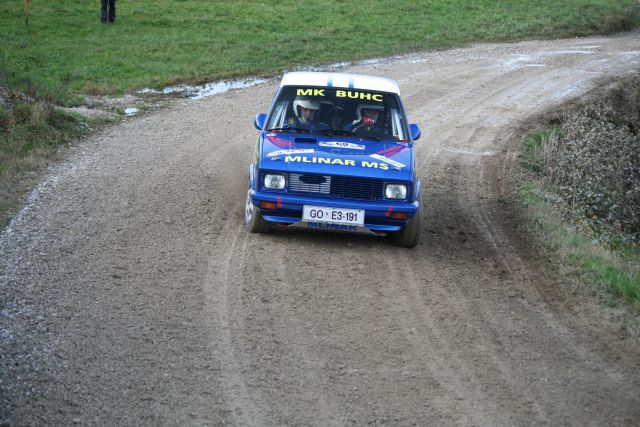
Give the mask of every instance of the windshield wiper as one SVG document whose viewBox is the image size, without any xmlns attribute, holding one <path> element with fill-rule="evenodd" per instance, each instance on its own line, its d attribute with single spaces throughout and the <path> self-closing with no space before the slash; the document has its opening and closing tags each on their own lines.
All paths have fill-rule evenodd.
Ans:
<svg viewBox="0 0 640 427">
<path fill-rule="evenodd" d="M 296 127 L 276 127 L 266 130 L 269 132 L 281 131 L 288 132 L 286 131 L 300 132 L 304 132 L 308 133 L 309 131 L 308 129 Z"/>
<path fill-rule="evenodd" d="M 367 138 L 379 141 L 382 139 L 374 135 L 358 133 L 352 131 L 339 129 L 332 129 L 330 130 L 322 131 L 321 133 L 328 136 L 337 136 L 335 135 L 344 136 L 351 136 L 361 138 Z"/>
<path fill-rule="evenodd" d="M 346 130 L 336 129 L 329 129 L 331 130 L 326 130 L 321 132 L 322 134 L 330 136 L 336 135 L 347 136 L 356 136 L 355 132 Z"/>
</svg>

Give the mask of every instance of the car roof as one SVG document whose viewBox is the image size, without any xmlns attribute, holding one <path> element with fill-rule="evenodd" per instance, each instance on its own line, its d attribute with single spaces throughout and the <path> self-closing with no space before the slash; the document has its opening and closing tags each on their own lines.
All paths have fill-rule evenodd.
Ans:
<svg viewBox="0 0 640 427">
<path fill-rule="evenodd" d="M 280 86 L 301 86 L 324 87 L 336 87 L 340 88 L 369 90 L 394 93 L 400 95 L 398 84 L 393 80 L 381 77 L 357 74 L 318 72 L 291 72 L 285 74 L 282 79 Z"/>
</svg>

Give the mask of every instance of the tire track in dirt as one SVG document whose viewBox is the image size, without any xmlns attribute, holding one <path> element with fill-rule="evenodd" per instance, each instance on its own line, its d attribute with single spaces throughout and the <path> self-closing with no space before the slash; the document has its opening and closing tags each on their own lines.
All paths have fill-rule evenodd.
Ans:
<svg viewBox="0 0 640 427">
<path fill-rule="evenodd" d="M 225 244 L 225 250 L 210 256 L 208 264 L 208 273 L 203 283 L 203 287 L 205 299 L 205 318 L 208 322 L 207 329 L 211 335 L 211 350 L 213 354 L 224 368 L 221 374 L 222 378 L 222 390 L 226 404 L 229 408 L 231 421 L 235 425 L 257 425 L 259 421 L 264 419 L 264 414 L 255 405 L 244 376 L 237 347 L 234 343 L 232 332 L 235 326 L 235 320 L 232 311 L 236 306 L 233 300 L 233 287 L 238 286 L 237 282 L 233 280 L 236 266 L 234 261 L 238 260 L 237 255 L 246 253 L 247 240 L 242 228 L 238 223 L 238 218 L 234 217 L 226 226 L 221 236 Z"/>
<path fill-rule="evenodd" d="M 478 313 L 474 308 L 474 298 L 449 287 L 446 291 L 438 287 L 430 286 L 429 281 L 425 281 L 422 269 L 417 274 L 414 263 L 411 270 L 404 271 L 406 279 L 399 283 L 406 283 L 412 295 L 407 304 L 413 304 L 413 312 L 419 325 L 427 328 L 428 332 L 424 334 L 416 334 L 422 351 L 417 351 L 416 354 L 429 354 L 428 360 L 440 357 L 442 366 L 439 370 L 442 383 L 457 377 L 459 382 L 453 390 L 463 394 L 454 397 L 461 407 L 468 407 L 466 412 L 472 419 L 466 420 L 462 424 L 486 425 L 499 420 L 499 424 L 509 424 L 518 419 L 518 412 L 510 408 L 499 406 L 506 400 L 526 402 L 526 414 L 531 421 L 548 423 L 544 408 L 537 402 L 514 370 L 501 355 L 507 350 L 496 341 L 492 330 L 486 326 L 494 322 L 485 318 L 488 313 Z M 456 346 L 450 344 L 451 327 L 461 329 L 456 335 L 469 335 L 466 339 L 467 351 L 461 355 Z M 492 379 L 501 384 L 490 392 L 474 393 L 475 390 L 483 390 Z M 467 319 L 459 324 L 451 323 L 450 319 Z M 473 323 L 468 320 L 470 312 L 475 314 Z M 428 321 L 424 318 L 424 313 L 433 313 Z M 433 301 L 446 301 L 434 307 Z M 482 361 L 482 368 L 476 363 Z M 486 372 L 491 372 L 491 377 L 487 376 Z M 484 326 L 479 328 L 476 323 Z"/>
</svg>

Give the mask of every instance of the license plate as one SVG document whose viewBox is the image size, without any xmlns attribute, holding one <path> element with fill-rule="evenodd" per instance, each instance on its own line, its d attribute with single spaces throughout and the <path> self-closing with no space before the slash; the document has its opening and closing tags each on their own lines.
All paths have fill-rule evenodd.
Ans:
<svg viewBox="0 0 640 427">
<path fill-rule="evenodd" d="M 365 212 L 364 210 L 351 209 L 303 205 L 303 220 L 311 222 L 319 222 L 340 224 L 363 225 Z"/>
</svg>

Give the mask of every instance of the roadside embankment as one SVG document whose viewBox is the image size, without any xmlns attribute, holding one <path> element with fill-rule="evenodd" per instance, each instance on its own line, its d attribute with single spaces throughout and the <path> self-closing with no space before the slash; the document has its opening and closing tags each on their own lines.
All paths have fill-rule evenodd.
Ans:
<svg viewBox="0 0 640 427">
<path fill-rule="evenodd" d="M 640 307 L 640 74 L 636 72 L 618 79 L 604 82 L 585 96 L 543 115 L 539 127 L 527 135 L 523 165 L 526 177 L 519 193 L 519 200 L 529 211 L 530 227 L 549 259 L 570 278 L 574 288 L 584 286 L 597 296 L 600 302 L 610 306 L 629 308 L 631 317 L 637 316 Z"/>
</svg>

